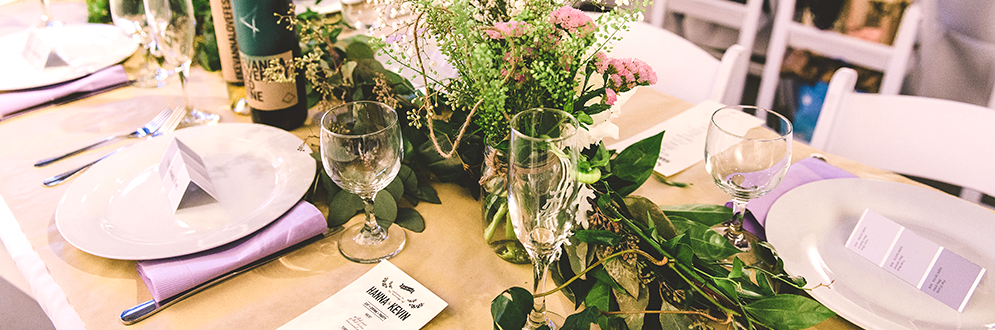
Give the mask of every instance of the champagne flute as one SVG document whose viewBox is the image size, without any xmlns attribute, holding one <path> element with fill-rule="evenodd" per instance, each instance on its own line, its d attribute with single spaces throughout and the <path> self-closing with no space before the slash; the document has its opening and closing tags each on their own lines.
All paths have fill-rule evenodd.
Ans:
<svg viewBox="0 0 995 330">
<path fill-rule="evenodd" d="M 742 229 L 742 220 L 749 200 L 762 196 L 774 188 L 781 182 L 788 170 L 791 158 L 792 142 L 792 125 L 784 116 L 776 112 L 761 108 L 749 106 L 727 106 L 717 110 L 712 114 L 706 137 L 705 150 L 705 167 L 717 185 L 724 191 L 732 196 L 734 218 L 724 223 L 718 230 L 738 248 L 744 251 L 749 251 L 751 246 Z M 743 110 L 752 110 L 766 115 L 768 124 L 750 129 L 743 126 L 744 116 L 751 117 Z"/>
<path fill-rule="evenodd" d="M 372 101 L 358 101 L 343 104 L 329 110 L 321 117 L 320 149 L 324 169 L 335 183 L 343 189 L 358 195 L 363 200 L 366 219 L 364 223 L 355 225 L 343 232 L 338 245 L 343 256 L 352 261 L 360 263 L 373 263 L 390 258 L 400 252 L 406 241 L 404 230 L 395 224 L 384 228 L 377 223 L 374 213 L 374 201 L 378 192 L 385 188 L 396 176 L 399 170 L 403 147 L 401 133 L 396 112 L 391 108 L 381 103 Z"/>
<path fill-rule="evenodd" d="M 576 179 L 577 168 L 580 149 L 575 138 L 580 125 L 573 116 L 561 110 L 547 109 L 530 109 L 515 115 L 511 121 L 512 132 L 509 149 L 508 189 L 509 212 L 516 236 L 523 243 L 533 263 L 534 277 L 533 293 L 545 289 L 545 277 L 549 265 L 558 258 L 561 246 L 570 235 L 579 206 L 578 199 L 580 184 Z M 544 325 L 555 327 L 546 315 L 545 298 L 536 299 L 525 328 L 534 329 Z"/>
<path fill-rule="evenodd" d="M 162 88 L 166 85 L 167 72 L 159 67 L 153 56 L 156 45 L 150 32 L 145 13 L 144 3 L 139 0 L 111 0 L 109 4 L 113 23 L 143 46 L 143 66 L 140 70 L 137 77 L 132 85 L 141 88 Z"/>
<path fill-rule="evenodd" d="M 194 43 L 196 23 L 191 0 L 144 0 L 147 21 L 156 44 L 157 48 L 167 64 L 175 67 L 175 71 L 179 76 L 185 108 L 188 112 L 179 126 L 184 127 L 213 124 L 219 122 L 220 116 L 213 113 L 203 112 L 194 108 L 191 104 L 188 93 L 188 86 L 189 71 L 194 53 Z"/>
</svg>

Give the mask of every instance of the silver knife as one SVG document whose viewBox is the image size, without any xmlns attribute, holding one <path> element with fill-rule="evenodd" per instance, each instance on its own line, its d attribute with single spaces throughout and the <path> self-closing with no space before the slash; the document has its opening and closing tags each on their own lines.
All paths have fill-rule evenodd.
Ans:
<svg viewBox="0 0 995 330">
<path fill-rule="evenodd" d="M 145 319 L 166 308 L 182 300 L 224 281 L 280 258 L 289 253 L 297 250 L 309 244 L 335 234 L 345 229 L 341 226 L 329 229 L 326 233 L 314 236 L 296 244 L 283 249 L 222 275 L 216 277 L 204 283 L 170 297 L 166 298 L 161 301 L 150 300 L 127 309 L 120 315 L 121 322 L 126 325 L 130 325 Z"/>
</svg>

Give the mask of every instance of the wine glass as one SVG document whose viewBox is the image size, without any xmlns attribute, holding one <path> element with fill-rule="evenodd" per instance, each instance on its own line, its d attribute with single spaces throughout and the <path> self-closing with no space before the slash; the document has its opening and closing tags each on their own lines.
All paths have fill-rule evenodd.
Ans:
<svg viewBox="0 0 995 330">
<path fill-rule="evenodd" d="M 55 19 L 51 13 L 50 0 L 41 0 L 42 8 L 42 14 L 40 17 L 41 21 L 38 26 L 41 27 L 60 27 L 64 24 L 60 21 Z"/>
<path fill-rule="evenodd" d="M 380 17 L 380 14 L 377 10 L 376 0 L 341 0 L 342 11 L 343 19 L 350 25 L 360 32 L 366 34 L 370 32 L 370 28 L 374 27 L 377 21 Z"/>
<path fill-rule="evenodd" d="M 189 99 L 187 82 L 194 52 L 195 27 L 196 23 L 191 0 L 144 0 L 147 21 L 159 52 L 168 64 L 175 67 L 175 71 L 179 76 L 185 108 L 188 112 L 179 126 L 184 127 L 213 124 L 219 122 L 219 115 L 198 110 L 192 106 Z"/>
<path fill-rule="evenodd" d="M 137 77 L 132 85 L 141 88 L 162 88 L 166 85 L 167 72 L 159 67 L 153 56 L 156 46 L 152 37 L 147 21 L 143 2 L 139 0 L 111 0 L 109 4 L 113 23 L 143 46 L 143 66 L 140 70 Z"/>
<path fill-rule="evenodd" d="M 742 251 L 750 251 L 750 244 L 742 229 L 742 220 L 749 200 L 763 195 L 773 189 L 781 182 L 788 170 L 791 158 L 792 142 L 792 125 L 783 115 L 766 109 L 750 106 L 727 106 L 717 110 L 712 114 L 706 137 L 705 150 L 705 167 L 717 185 L 724 191 L 732 196 L 734 218 L 724 223 L 718 231 L 723 233 L 730 242 Z M 766 114 L 767 124 L 752 128 L 744 125 L 744 115 L 748 121 L 752 116 L 743 111 L 752 110 L 759 114 Z"/>
<path fill-rule="evenodd" d="M 516 236 L 523 244 L 532 260 L 534 273 L 534 293 L 544 289 L 546 273 L 550 264 L 558 258 L 561 246 L 570 235 L 579 206 L 578 199 L 580 184 L 576 179 L 579 151 L 575 137 L 580 125 L 573 116 L 561 110 L 547 109 L 530 109 L 515 115 L 511 120 L 512 131 L 509 149 L 508 188 L 509 211 Z M 545 298 L 539 297 L 534 305 L 525 328 L 534 329 L 544 325 L 555 327 L 546 315 Z"/>
<path fill-rule="evenodd" d="M 373 263 L 390 258 L 400 252 L 406 241 L 404 230 L 394 224 L 385 229 L 377 223 L 374 213 L 374 201 L 377 193 L 394 180 L 399 170 L 403 147 L 401 133 L 396 112 L 382 103 L 371 101 L 347 102 L 326 112 L 321 119 L 320 149 L 324 169 L 335 183 L 343 189 L 358 195 L 363 201 L 366 218 L 365 222 L 348 228 L 342 235 L 338 244 L 340 252 L 349 260 L 360 263 Z"/>
</svg>

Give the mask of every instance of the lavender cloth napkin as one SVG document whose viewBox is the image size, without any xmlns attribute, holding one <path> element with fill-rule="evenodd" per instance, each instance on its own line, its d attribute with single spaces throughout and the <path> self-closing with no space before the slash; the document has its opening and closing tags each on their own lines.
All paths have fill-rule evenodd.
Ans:
<svg viewBox="0 0 995 330">
<path fill-rule="evenodd" d="M 854 178 L 858 176 L 827 163 L 819 159 L 810 157 L 797 162 L 791 165 L 784 179 L 777 187 L 761 197 L 749 201 L 748 208 L 749 212 L 744 219 L 743 228 L 752 233 L 762 240 L 766 240 L 764 225 L 768 211 L 777 199 L 790 190 L 804 184 L 820 180 L 840 178 Z"/>
<path fill-rule="evenodd" d="M 261 258 L 327 231 L 326 219 L 315 206 L 305 201 L 301 201 L 277 220 L 250 236 L 210 250 L 173 258 L 141 261 L 137 262 L 137 270 L 155 300 L 161 301 Z"/>
<path fill-rule="evenodd" d="M 122 65 L 116 65 L 96 72 L 78 79 L 49 86 L 19 91 L 0 93 L 0 117 L 25 109 L 52 101 L 74 93 L 82 93 L 96 90 L 129 81 Z"/>
</svg>

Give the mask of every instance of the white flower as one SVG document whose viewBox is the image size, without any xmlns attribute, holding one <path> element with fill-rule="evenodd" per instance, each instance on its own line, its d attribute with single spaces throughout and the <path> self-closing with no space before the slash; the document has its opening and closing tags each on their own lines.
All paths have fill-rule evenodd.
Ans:
<svg viewBox="0 0 995 330">
<path fill-rule="evenodd" d="M 587 184 L 582 184 L 579 190 L 578 195 L 578 199 L 580 202 L 579 209 L 577 213 L 575 223 L 584 229 L 588 229 L 590 225 L 588 221 L 587 214 L 589 211 L 593 211 L 592 205 L 588 202 L 588 198 L 594 199 L 596 196 L 593 190 L 589 188 Z"/>
</svg>

